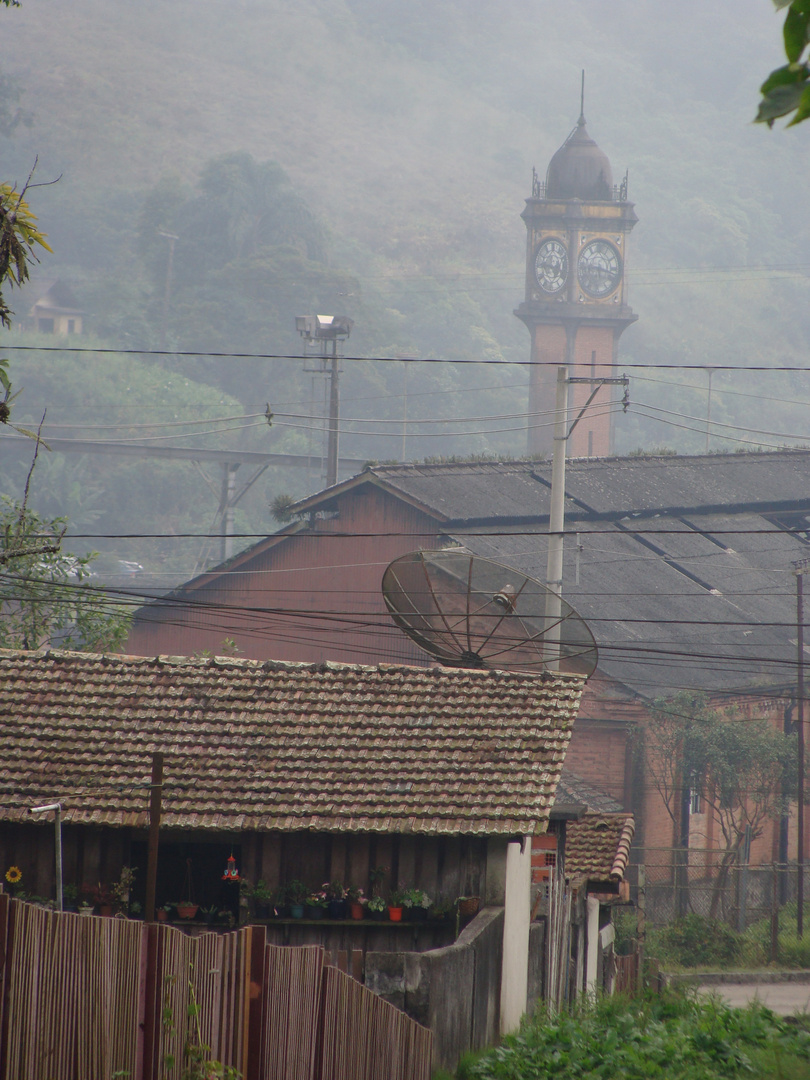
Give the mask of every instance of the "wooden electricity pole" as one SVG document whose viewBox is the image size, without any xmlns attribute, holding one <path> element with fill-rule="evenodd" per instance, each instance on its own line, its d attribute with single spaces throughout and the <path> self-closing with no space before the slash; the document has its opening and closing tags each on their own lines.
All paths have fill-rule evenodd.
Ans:
<svg viewBox="0 0 810 1080">
<path fill-rule="evenodd" d="M 152 770 L 151 774 L 146 888 L 145 923 L 155 922 L 156 879 L 157 875 L 159 832 L 162 803 L 163 771 L 163 753 L 155 752 L 152 756 Z"/>
</svg>

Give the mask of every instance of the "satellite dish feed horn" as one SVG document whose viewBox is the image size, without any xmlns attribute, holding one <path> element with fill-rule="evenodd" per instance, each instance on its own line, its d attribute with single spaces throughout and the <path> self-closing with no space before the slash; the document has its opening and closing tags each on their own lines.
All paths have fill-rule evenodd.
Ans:
<svg viewBox="0 0 810 1080">
<path fill-rule="evenodd" d="M 385 603 L 396 624 L 425 651 L 449 667 L 495 669 L 536 674 L 549 669 L 589 677 L 596 668 L 598 656 L 595 641 L 586 623 L 569 604 L 553 596 L 560 617 L 548 618 L 550 590 L 537 580 L 517 570 L 462 550 L 414 551 L 391 562 L 383 575 L 382 590 Z"/>
</svg>

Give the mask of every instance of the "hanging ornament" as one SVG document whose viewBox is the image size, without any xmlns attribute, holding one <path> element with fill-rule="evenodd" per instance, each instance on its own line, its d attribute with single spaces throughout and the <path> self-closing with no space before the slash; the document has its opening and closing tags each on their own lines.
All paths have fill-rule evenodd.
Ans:
<svg viewBox="0 0 810 1080">
<path fill-rule="evenodd" d="M 240 877 L 235 858 L 232 853 L 227 860 L 227 864 L 224 872 L 221 880 L 235 882 L 240 882 Z"/>
</svg>

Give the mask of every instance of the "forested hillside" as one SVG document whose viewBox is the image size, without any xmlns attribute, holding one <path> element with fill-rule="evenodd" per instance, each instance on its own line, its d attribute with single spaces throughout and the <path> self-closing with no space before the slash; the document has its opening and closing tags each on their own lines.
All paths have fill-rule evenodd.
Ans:
<svg viewBox="0 0 810 1080">
<path fill-rule="evenodd" d="M 341 453 L 358 458 L 523 452 L 526 372 L 503 362 L 527 359 L 529 335 L 511 313 L 522 297 L 525 232 L 520 216 L 534 165 L 541 174 L 578 117 L 580 68 L 586 68 L 588 128 L 621 176 L 627 167 L 639 219 L 627 265 L 638 323 L 621 340 L 626 363 L 779 366 L 804 364 L 809 340 L 807 131 L 753 127 L 759 81 L 779 62 L 780 21 L 766 0 L 558 4 L 549 0 L 411 0 L 298 0 L 173 1 L 25 0 L 21 9 L 0 8 L 0 96 L 29 120 L 0 135 L 0 177 L 22 181 L 38 154 L 37 179 L 61 181 L 30 194 L 55 253 L 38 272 L 67 281 L 88 318 L 82 344 L 119 349 L 298 354 L 293 316 L 316 310 L 350 315 L 357 325 L 345 352 L 352 357 L 487 359 L 490 366 L 412 365 L 345 361 L 342 414 L 378 424 L 348 424 Z M 12 352 L 18 419 L 36 421 L 47 405 L 51 433 L 130 438 L 193 433 L 196 429 L 136 427 L 247 414 L 238 429 L 198 435 L 195 444 L 319 453 L 321 435 L 309 417 L 323 409 L 323 383 L 297 360 L 107 356 Z M 41 467 L 52 501 L 83 498 L 96 491 L 94 527 L 101 533 L 161 531 L 179 505 L 186 532 L 205 530 L 216 507 L 193 486 L 191 465 L 150 468 L 90 457 Z M 793 442 L 803 434 L 810 389 L 802 375 L 714 374 L 712 417 L 736 426 L 713 450 Z M 703 450 L 706 397 L 707 374 L 666 369 L 633 374 L 630 413 L 619 421 L 619 445 Z M 239 527 L 248 532 L 276 527 L 266 507 L 275 495 L 319 487 L 320 473 L 269 473 L 242 506 Z M 196 559 L 192 543 L 167 550 L 123 540 L 115 551 L 182 576 Z M 418 419 L 502 416 L 500 420 L 418 426 Z M 5 487 L 20 489 L 24 464 L 15 457 L 5 472 Z M 56 344 L 12 329 L 5 344 Z M 268 400 L 277 416 L 270 430 L 259 416 Z M 200 433 L 230 425 L 205 422 Z"/>
</svg>

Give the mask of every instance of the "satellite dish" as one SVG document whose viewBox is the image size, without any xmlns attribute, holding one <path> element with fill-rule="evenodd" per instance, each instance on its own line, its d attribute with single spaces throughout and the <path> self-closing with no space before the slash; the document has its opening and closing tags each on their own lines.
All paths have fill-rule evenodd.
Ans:
<svg viewBox="0 0 810 1080">
<path fill-rule="evenodd" d="M 514 569 L 460 550 L 414 551 L 391 562 L 383 575 L 382 588 L 385 603 L 396 624 L 423 649 L 449 667 L 498 669 L 532 674 L 553 669 L 589 677 L 597 666 L 597 647 L 589 628 L 573 608 L 538 581 Z"/>
</svg>

